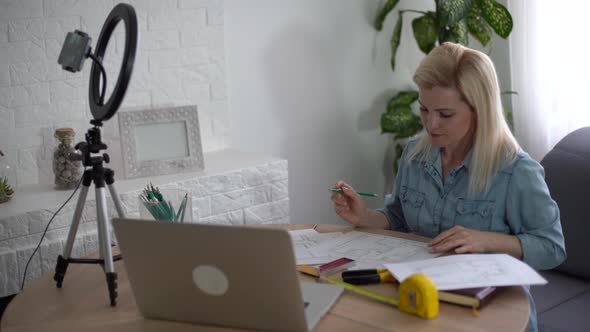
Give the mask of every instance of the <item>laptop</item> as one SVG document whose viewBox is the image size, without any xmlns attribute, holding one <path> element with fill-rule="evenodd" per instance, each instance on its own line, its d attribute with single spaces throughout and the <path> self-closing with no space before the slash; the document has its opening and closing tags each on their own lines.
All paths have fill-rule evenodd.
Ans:
<svg viewBox="0 0 590 332">
<path fill-rule="evenodd" d="M 290 236 L 286 230 L 234 226 L 187 224 L 147 220 L 113 218 L 113 224 L 117 240 L 121 250 L 132 291 L 141 314 L 147 318 L 272 331 L 311 331 L 342 293 L 342 287 L 334 285 L 299 282 Z"/>
</svg>

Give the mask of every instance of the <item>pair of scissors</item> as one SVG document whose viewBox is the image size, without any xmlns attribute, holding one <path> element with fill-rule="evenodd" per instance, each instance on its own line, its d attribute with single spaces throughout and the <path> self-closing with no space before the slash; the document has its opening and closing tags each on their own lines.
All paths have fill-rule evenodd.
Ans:
<svg viewBox="0 0 590 332">
<path fill-rule="evenodd" d="M 397 281 L 390 272 L 386 269 L 364 269 L 362 270 L 356 270 L 346 271 L 342 272 L 342 280 L 347 283 L 355 285 L 362 285 L 378 283 L 393 283 Z"/>
</svg>

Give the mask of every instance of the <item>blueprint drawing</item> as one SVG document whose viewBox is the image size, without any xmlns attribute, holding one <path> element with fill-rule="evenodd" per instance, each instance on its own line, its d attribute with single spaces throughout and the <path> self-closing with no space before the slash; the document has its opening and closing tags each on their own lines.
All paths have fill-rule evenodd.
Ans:
<svg viewBox="0 0 590 332">
<path fill-rule="evenodd" d="M 387 268 L 397 279 L 402 281 L 412 274 L 422 273 L 431 278 L 439 290 L 447 290 L 493 286 L 531 285 L 548 283 L 548 282 L 533 269 L 525 263 L 507 254 L 465 254 L 463 255 L 451 255 L 428 260 L 388 264 Z"/>
<path fill-rule="evenodd" d="M 335 259 L 330 255 L 326 255 L 322 253 L 318 254 L 311 251 L 311 248 L 316 247 L 333 239 L 340 237 L 344 233 L 338 232 L 320 233 L 312 229 L 305 229 L 303 230 L 289 231 L 291 238 L 296 259 L 296 264 L 320 264 L 329 262 Z"/>
<path fill-rule="evenodd" d="M 356 260 L 355 269 L 364 268 L 373 268 L 380 267 L 387 263 L 402 262 L 427 259 L 439 256 L 437 255 L 428 253 L 428 248 L 426 243 L 383 235 L 352 231 L 344 234 L 312 247 L 308 250 L 314 255 L 319 256 L 346 257 Z"/>
</svg>

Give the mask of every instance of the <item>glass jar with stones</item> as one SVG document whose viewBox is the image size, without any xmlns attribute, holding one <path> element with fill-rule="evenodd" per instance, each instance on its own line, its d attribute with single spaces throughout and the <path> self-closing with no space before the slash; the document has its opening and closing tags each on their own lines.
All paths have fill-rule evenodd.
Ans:
<svg viewBox="0 0 590 332">
<path fill-rule="evenodd" d="M 75 131 L 71 128 L 57 128 L 54 137 L 57 139 L 57 144 L 54 150 L 53 157 L 53 170 L 55 177 L 55 188 L 61 190 L 72 189 L 76 187 L 82 175 L 81 160 L 73 160 L 72 155 L 76 153 L 73 145 L 75 138 Z"/>
</svg>

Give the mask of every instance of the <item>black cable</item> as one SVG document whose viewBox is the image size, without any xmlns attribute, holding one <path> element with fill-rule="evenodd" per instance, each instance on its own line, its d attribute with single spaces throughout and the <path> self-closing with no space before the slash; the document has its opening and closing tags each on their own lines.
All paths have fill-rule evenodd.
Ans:
<svg viewBox="0 0 590 332">
<path fill-rule="evenodd" d="M 99 102 L 100 106 L 104 105 L 103 100 L 104 102 L 104 97 L 106 93 L 107 76 L 104 68 L 101 61 L 93 54 L 91 52 L 87 55 L 99 66 L 103 79 L 102 84 L 102 89 Z"/>
<path fill-rule="evenodd" d="M 74 195 L 78 189 L 83 180 L 83 176 L 82 176 L 76 187 L 70 196 L 62 205 L 53 215 L 49 221 L 45 229 L 37 246 L 31 255 L 25 267 L 22 280 L 21 287 L 21 292 L 24 288 L 24 285 L 28 268 L 29 265 L 32 259 L 40 247 L 47 231 L 50 225 L 53 220 L 61 210 L 71 199 Z"/>
</svg>

